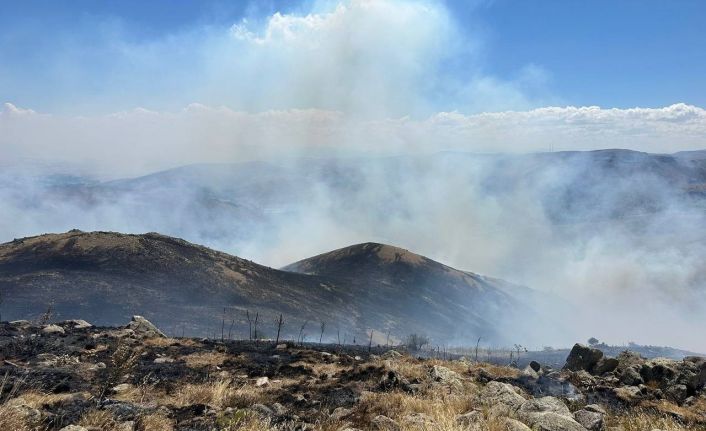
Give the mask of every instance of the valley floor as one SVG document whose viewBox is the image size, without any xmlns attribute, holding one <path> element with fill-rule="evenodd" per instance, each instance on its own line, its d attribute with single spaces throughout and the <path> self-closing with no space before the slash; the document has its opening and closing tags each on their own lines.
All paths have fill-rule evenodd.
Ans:
<svg viewBox="0 0 706 431">
<path fill-rule="evenodd" d="M 612 359 L 599 358 L 593 349 L 576 346 L 569 357 L 569 370 L 553 370 L 539 363 L 520 369 L 462 360 L 421 359 L 392 350 L 368 352 L 365 347 L 299 346 L 292 342 L 228 341 L 166 337 L 144 319 L 136 318 L 125 327 L 99 328 L 79 320 L 40 325 L 24 321 L 0 324 L 0 430 L 129 431 L 187 430 L 429 430 L 624 430 L 706 430 L 706 364 L 698 358 L 688 358 L 683 361 L 647 360 L 628 354 Z"/>
</svg>

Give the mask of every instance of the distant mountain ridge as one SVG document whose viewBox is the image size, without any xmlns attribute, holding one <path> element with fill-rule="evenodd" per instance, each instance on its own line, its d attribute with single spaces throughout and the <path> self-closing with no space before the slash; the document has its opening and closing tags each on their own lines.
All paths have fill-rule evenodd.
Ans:
<svg viewBox="0 0 706 431">
<path fill-rule="evenodd" d="M 240 337 L 246 332 L 245 312 L 260 313 L 260 329 L 266 335 L 272 335 L 275 318 L 281 313 L 285 316 L 287 333 L 296 333 L 304 322 L 309 321 L 307 333 L 316 333 L 320 322 L 327 322 L 330 340 L 335 327 L 343 335 L 361 340 L 372 330 L 382 337 L 389 333 L 395 340 L 414 332 L 423 333 L 440 343 L 471 339 L 478 336 L 501 343 L 511 342 L 498 321 L 498 316 L 533 314 L 522 297 L 514 297 L 503 289 L 500 282 L 451 268 L 429 259 L 396 247 L 373 243 L 359 244 L 298 262 L 278 270 L 175 238 L 153 233 L 134 235 L 106 232 L 71 231 L 63 234 L 49 234 L 19 239 L 0 245 L 0 287 L 5 301 L 2 305 L 3 319 L 33 319 L 51 306 L 56 319 L 83 318 L 105 326 L 120 323 L 133 314 L 144 314 L 169 332 L 185 331 L 193 335 L 221 334 L 224 307 L 227 328 L 232 322 Z"/>
</svg>

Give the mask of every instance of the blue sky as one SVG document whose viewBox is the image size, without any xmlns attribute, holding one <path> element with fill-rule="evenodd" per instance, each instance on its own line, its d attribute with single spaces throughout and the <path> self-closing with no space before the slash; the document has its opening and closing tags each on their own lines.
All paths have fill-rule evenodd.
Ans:
<svg viewBox="0 0 706 431">
<path fill-rule="evenodd" d="M 706 2 L 695 0 L 552 1 L 548 0 L 494 1 L 407 2 L 430 5 L 438 22 L 416 44 L 401 46 L 400 50 L 419 51 L 407 68 L 426 62 L 434 66 L 413 76 L 403 76 L 401 81 L 418 87 L 419 98 L 412 100 L 405 96 L 410 90 L 401 86 L 385 97 L 401 100 L 379 112 L 388 116 L 458 110 L 466 113 L 556 105 L 619 107 L 662 107 L 678 102 L 706 106 L 706 32 L 702 24 L 706 13 Z M 231 27 L 246 20 L 248 30 L 257 34 L 276 11 L 290 17 L 329 12 L 337 5 L 332 1 L 304 2 L 282 1 L 232 2 L 197 0 L 108 1 L 80 0 L 72 1 L 20 0 L 3 2 L 0 18 L 0 101 L 41 111 L 85 114 L 125 110 L 140 106 L 157 110 L 173 110 L 194 102 L 258 111 L 274 108 L 329 108 L 341 110 L 360 105 L 358 101 L 328 101 L 325 94 L 297 94 L 282 98 L 261 88 L 277 88 L 278 76 L 289 86 L 301 86 L 301 80 L 287 81 L 290 75 L 306 75 L 311 58 L 295 60 L 268 52 L 267 56 L 223 40 Z M 318 72 L 340 82 L 353 78 L 335 68 Z M 381 64 L 379 69 L 365 70 L 368 81 L 386 73 L 389 64 Z M 257 77 L 260 70 L 267 79 L 244 86 L 234 82 Z M 346 92 L 379 93 L 379 88 L 363 88 L 358 84 Z M 376 44 L 373 37 L 356 46 L 358 53 Z M 434 42 L 423 39 L 451 30 Z M 398 80 L 382 81 L 380 87 L 394 86 Z M 390 50 L 399 45 L 399 40 L 389 39 Z M 367 57 L 353 58 L 356 63 L 372 61 Z M 398 9 L 406 2 L 388 0 Z M 417 38 L 410 21 L 411 39 Z M 253 60 L 221 60 L 249 57 Z M 377 53 L 372 62 L 386 55 Z"/>
</svg>

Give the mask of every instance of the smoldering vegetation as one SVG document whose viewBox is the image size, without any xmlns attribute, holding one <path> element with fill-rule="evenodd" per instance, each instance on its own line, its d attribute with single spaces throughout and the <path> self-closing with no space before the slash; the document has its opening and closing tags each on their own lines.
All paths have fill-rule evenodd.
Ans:
<svg viewBox="0 0 706 431">
<path fill-rule="evenodd" d="M 158 231 L 276 267 L 332 249 L 366 241 L 375 241 L 404 247 L 451 266 L 493 276 L 532 288 L 549 297 L 555 295 L 572 305 L 547 308 L 544 313 L 560 320 L 571 336 L 555 337 L 555 328 L 536 321 L 534 331 L 549 344 L 565 344 L 594 335 L 613 343 L 667 344 L 705 350 L 698 329 L 706 323 L 702 311 L 706 302 L 703 231 L 706 196 L 706 153 L 695 152 L 661 155 L 618 150 L 517 155 L 442 153 L 426 156 L 403 156 L 372 158 L 293 159 L 237 164 L 191 165 L 132 179 L 102 182 L 85 177 L 49 176 L 45 170 L 12 169 L 0 175 L 0 237 L 4 240 L 45 232 L 72 229 L 135 232 Z M 503 331 L 514 331 L 514 327 L 499 320 Z"/>
</svg>

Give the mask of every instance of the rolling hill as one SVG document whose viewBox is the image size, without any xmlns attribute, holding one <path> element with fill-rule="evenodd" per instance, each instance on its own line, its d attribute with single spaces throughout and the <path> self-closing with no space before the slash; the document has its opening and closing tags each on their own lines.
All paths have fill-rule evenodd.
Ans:
<svg viewBox="0 0 706 431">
<path fill-rule="evenodd" d="M 497 343 L 507 343 L 522 338 L 521 326 L 508 333 L 507 322 L 536 314 L 529 303 L 531 290 L 518 287 L 509 290 L 507 283 L 451 268 L 419 255 L 388 245 L 369 243 L 352 246 L 301 261 L 278 270 L 178 239 L 154 233 L 132 235 L 109 232 L 83 232 L 76 230 L 60 234 L 49 234 L 19 239 L 0 245 L 0 287 L 4 301 L 1 308 L 4 319 L 34 319 L 51 306 L 55 319 L 83 318 L 100 325 L 123 324 L 134 314 L 144 314 L 167 332 L 197 336 L 220 334 L 225 307 L 225 332 L 232 326 L 239 337 L 247 336 L 246 310 L 259 313 L 261 334 L 272 337 L 276 318 L 281 312 L 285 319 L 284 333 L 294 335 L 307 320 L 305 331 L 312 338 L 318 338 L 320 322 L 327 322 L 326 340 L 334 341 L 338 330 L 342 338 L 363 340 L 372 328 L 377 334 L 376 341 L 381 342 L 388 332 L 393 340 L 414 332 L 426 334 L 439 343 L 468 342 L 478 336 Z"/>
</svg>

